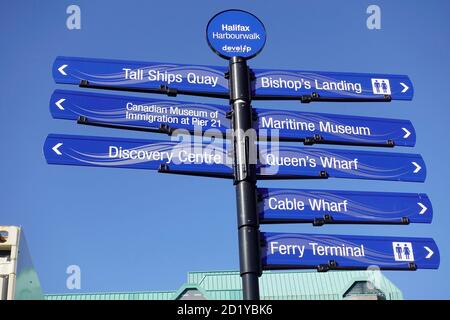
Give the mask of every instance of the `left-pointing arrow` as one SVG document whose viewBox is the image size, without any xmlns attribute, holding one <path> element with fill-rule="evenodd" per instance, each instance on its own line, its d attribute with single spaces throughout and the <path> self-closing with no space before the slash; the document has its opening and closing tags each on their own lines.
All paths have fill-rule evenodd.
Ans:
<svg viewBox="0 0 450 320">
<path fill-rule="evenodd" d="M 424 247 L 428 252 L 427 256 L 424 258 L 429 259 L 434 253 L 429 247 L 425 246 Z"/>
<path fill-rule="evenodd" d="M 56 106 L 61 110 L 65 110 L 63 106 L 62 105 L 62 104 L 66 99 L 63 98 L 61 99 L 56 102 L 55 103 Z"/>
<path fill-rule="evenodd" d="M 52 147 L 52 149 L 56 154 L 60 156 L 61 155 L 63 154 L 59 151 L 59 148 L 64 144 L 62 143 L 57 143 L 56 145 Z"/>
<path fill-rule="evenodd" d="M 68 74 L 63 70 L 69 65 L 65 64 L 61 66 L 58 68 L 58 70 L 62 75 L 66 76 Z"/>
<path fill-rule="evenodd" d="M 415 162 L 412 162 L 412 164 L 416 167 L 414 171 L 412 172 L 415 174 L 419 172 L 422 168 L 420 165 Z"/>
</svg>

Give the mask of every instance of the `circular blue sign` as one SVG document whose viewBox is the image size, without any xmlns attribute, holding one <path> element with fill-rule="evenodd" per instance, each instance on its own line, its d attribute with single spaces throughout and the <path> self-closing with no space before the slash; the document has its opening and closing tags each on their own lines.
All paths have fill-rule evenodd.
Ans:
<svg viewBox="0 0 450 320">
<path fill-rule="evenodd" d="M 223 58 L 228 59 L 234 56 L 239 56 L 249 59 L 257 55 L 264 47 L 266 40 L 266 32 L 263 23 L 255 16 L 245 11 L 232 9 L 224 11 L 217 14 L 209 21 L 206 31 L 207 39 L 209 45 L 213 51 Z"/>
</svg>

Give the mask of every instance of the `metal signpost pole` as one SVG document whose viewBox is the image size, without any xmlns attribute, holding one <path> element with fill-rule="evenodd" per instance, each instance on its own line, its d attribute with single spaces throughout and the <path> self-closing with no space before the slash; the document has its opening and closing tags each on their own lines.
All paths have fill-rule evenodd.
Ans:
<svg viewBox="0 0 450 320">
<path fill-rule="evenodd" d="M 234 134 L 234 160 L 238 226 L 240 269 L 240 274 L 242 279 L 243 293 L 244 300 L 259 300 L 259 285 L 258 281 L 261 271 L 260 260 L 259 226 L 256 206 L 257 202 L 256 193 L 256 165 L 251 160 L 256 158 L 256 144 L 252 137 L 251 131 L 253 127 L 249 70 L 245 58 L 239 57 L 232 57 L 229 63 L 230 101 L 232 105 L 232 119 Z"/>
</svg>

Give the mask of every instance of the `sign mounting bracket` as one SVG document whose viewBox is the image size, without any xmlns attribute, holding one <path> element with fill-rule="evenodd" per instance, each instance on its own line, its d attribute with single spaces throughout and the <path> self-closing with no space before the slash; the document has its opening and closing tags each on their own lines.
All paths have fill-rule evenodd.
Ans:
<svg viewBox="0 0 450 320">
<path fill-rule="evenodd" d="M 129 126 L 125 125 L 108 123 L 99 121 L 92 120 L 85 116 L 79 116 L 77 123 L 78 124 L 93 126 L 109 128 L 118 129 L 147 132 L 158 133 L 162 133 L 171 136 L 175 129 L 166 124 L 162 124 L 157 128 L 152 128 L 136 126 Z"/>
<path fill-rule="evenodd" d="M 292 96 L 283 96 L 261 95 L 253 95 L 251 100 L 300 100 L 301 103 L 320 102 L 391 102 L 393 98 L 389 95 L 383 95 L 379 97 L 366 97 L 354 98 L 356 97 L 348 98 L 336 98 L 324 97 L 314 92 L 310 95 Z"/>
<path fill-rule="evenodd" d="M 390 139 L 383 143 L 358 142 L 344 141 L 339 141 L 331 140 L 323 138 L 320 134 L 316 134 L 315 136 L 298 139 L 292 138 L 284 139 L 280 138 L 280 141 L 289 141 L 293 142 L 297 140 L 304 143 L 304 145 L 325 144 L 341 145 L 352 146 L 358 146 L 379 147 L 392 148 L 395 146 L 395 142 Z"/>
<path fill-rule="evenodd" d="M 221 173 L 198 172 L 194 172 L 186 170 L 177 170 L 172 169 L 166 164 L 161 164 L 158 169 L 158 172 L 161 173 L 172 174 L 183 175 L 194 176 L 203 177 L 220 178 L 229 179 L 233 178 L 231 174 Z"/>
<path fill-rule="evenodd" d="M 287 174 L 267 175 L 258 175 L 257 173 L 257 179 L 260 180 L 289 180 L 293 179 L 300 180 L 306 180 L 323 179 L 327 179 L 329 178 L 329 174 L 325 171 L 320 171 L 320 173 L 316 176 L 312 176 L 292 175 Z"/>
<path fill-rule="evenodd" d="M 81 80 L 79 84 L 79 88 L 86 88 L 107 90 L 120 91 L 130 92 L 145 93 L 160 94 L 164 94 L 171 97 L 175 97 L 179 94 L 204 97 L 218 98 L 229 99 L 229 93 L 223 93 L 201 92 L 184 90 L 180 90 L 170 87 L 166 85 L 161 85 L 159 89 L 158 88 L 154 89 L 149 88 L 129 87 L 122 86 L 102 85 L 92 83 L 86 80 Z"/>
</svg>

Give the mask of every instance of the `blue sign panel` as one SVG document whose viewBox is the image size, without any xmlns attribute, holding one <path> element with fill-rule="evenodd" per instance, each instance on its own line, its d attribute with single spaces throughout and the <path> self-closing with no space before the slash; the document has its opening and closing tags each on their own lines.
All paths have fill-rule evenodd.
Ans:
<svg viewBox="0 0 450 320">
<path fill-rule="evenodd" d="M 315 113 L 278 110 L 259 109 L 255 109 L 258 116 L 258 125 L 261 133 L 265 130 L 269 131 L 278 130 L 278 134 L 281 139 L 303 140 L 309 138 L 312 142 L 323 143 L 336 143 L 360 145 L 387 145 L 390 143 L 393 145 L 414 147 L 416 139 L 415 131 L 410 121 L 406 120 L 389 119 Z M 271 135 L 277 134 L 273 131 Z"/>
<path fill-rule="evenodd" d="M 90 165 L 99 166 L 156 169 L 162 164 L 177 164 L 171 168 L 181 170 L 190 170 L 231 174 L 232 161 L 224 143 L 214 140 L 210 144 L 200 143 L 195 144 L 163 141 L 143 140 L 57 135 L 48 135 L 44 150 L 48 162 L 55 164 Z M 390 180 L 424 182 L 426 174 L 425 164 L 419 155 L 323 149 L 291 147 L 282 147 L 277 150 L 260 147 L 259 158 L 261 162 L 258 166 L 258 176 L 263 179 L 302 178 L 318 177 L 325 172 L 329 177 L 346 178 Z M 184 151 L 191 148 L 195 151 Z M 211 153 L 208 157 L 206 153 Z"/>
<path fill-rule="evenodd" d="M 114 87 L 125 89 L 143 89 L 158 92 L 167 92 L 167 88 L 186 94 L 210 94 L 225 98 L 229 97 L 228 80 L 223 77 L 229 68 L 206 66 L 165 63 L 126 61 L 122 60 L 94 59 L 71 57 L 57 57 L 53 66 L 53 76 L 56 83 L 79 85 L 82 80 L 87 80 L 91 86 Z M 413 85 L 406 75 L 367 74 L 328 72 L 286 71 L 259 69 L 253 69 L 256 79 L 253 88 L 253 94 L 255 98 L 268 98 L 291 97 L 295 98 L 316 93 L 322 98 L 335 99 L 375 99 L 388 95 L 395 100 L 413 100 Z"/>
<path fill-rule="evenodd" d="M 420 182 L 424 182 L 426 177 L 426 169 L 425 164 L 421 156 L 416 154 L 395 153 L 360 151 L 337 149 L 322 149 L 306 147 L 282 146 L 277 147 L 272 145 L 271 147 L 264 146 L 260 146 L 259 154 L 260 164 L 260 174 L 268 178 L 271 176 L 275 179 L 285 176 L 290 177 L 318 177 L 326 173 L 329 177 L 363 179 L 402 181 Z"/>
<path fill-rule="evenodd" d="M 405 269 L 439 269 L 440 257 L 438 247 L 432 238 L 383 237 L 367 236 L 351 236 L 307 234 L 262 233 L 264 245 L 262 247 L 262 262 L 265 269 L 274 269 L 293 268 L 306 269 L 317 268 L 324 271 L 328 268 L 335 269 L 365 269 L 370 266 L 376 266 L 382 269 L 400 270 Z"/>
<path fill-rule="evenodd" d="M 374 192 L 322 190 L 286 189 L 259 188 L 258 192 L 261 200 L 258 207 L 261 223 L 315 223 L 319 224 L 328 223 L 417 223 L 431 223 L 433 214 L 431 202 L 426 194 L 406 193 Z"/>
<path fill-rule="evenodd" d="M 90 122 L 104 123 L 121 126 L 144 128 L 157 130 L 163 126 L 168 130 L 183 129 L 190 131 L 210 131 L 212 135 L 216 129 L 223 133 L 232 126 L 226 116 L 229 107 L 219 105 L 165 100 L 137 97 L 101 94 L 86 92 L 63 90 L 56 90 L 50 100 L 50 110 L 53 118 L 76 120 L 82 115 Z M 310 139 L 318 143 L 345 143 L 357 145 L 386 145 L 390 140 L 394 145 L 405 146 L 415 146 L 415 131 L 410 121 L 404 120 L 387 119 L 290 111 L 263 109 L 255 109 L 259 119 L 256 128 L 261 136 L 278 135 L 281 140 L 302 140 Z M 318 134 L 321 140 L 316 140 Z"/>
<path fill-rule="evenodd" d="M 211 104 L 162 100 L 156 99 L 82 92 L 61 90 L 56 90 L 50 100 L 50 110 L 53 118 L 75 120 L 82 116 L 86 117 L 88 122 L 110 124 L 159 130 L 163 125 L 167 133 L 177 129 L 184 129 L 190 132 L 199 131 L 204 131 L 224 133 L 230 126 L 230 120 L 225 117 L 229 108 Z"/>
<path fill-rule="evenodd" d="M 44 145 L 44 154 L 48 164 L 88 166 L 101 167 L 124 168 L 159 170 L 164 166 L 164 171 L 181 172 L 186 171 L 205 174 L 231 176 L 232 170 L 232 162 L 223 147 L 222 143 L 205 144 L 168 141 L 110 138 L 83 136 L 50 134 L 47 138 Z"/>
<path fill-rule="evenodd" d="M 265 45 L 266 37 L 265 27 L 259 19 L 250 13 L 240 10 L 226 10 L 215 15 L 209 22 L 207 26 L 206 33 L 208 43 L 212 50 L 220 56 L 227 59 L 236 56 L 247 58 L 251 58 L 258 54 Z"/>
<path fill-rule="evenodd" d="M 305 95 L 309 96 L 314 93 L 323 98 L 334 99 L 379 99 L 388 94 L 394 100 L 412 100 L 413 96 L 413 86 L 408 76 L 404 75 L 375 74 L 333 72 L 299 71 L 253 69 L 256 77 L 255 90 L 255 96 L 270 97 L 276 98 L 286 96 L 299 97 Z"/>
<path fill-rule="evenodd" d="M 228 80 L 223 77 L 228 68 L 205 66 L 167 63 L 145 62 L 101 59 L 93 59 L 70 57 L 57 57 L 53 65 L 53 77 L 56 83 L 79 85 L 82 80 L 87 80 L 91 85 L 137 89 L 160 90 L 162 86 L 181 91 L 189 92 L 212 93 L 222 95 L 228 98 Z"/>
</svg>

